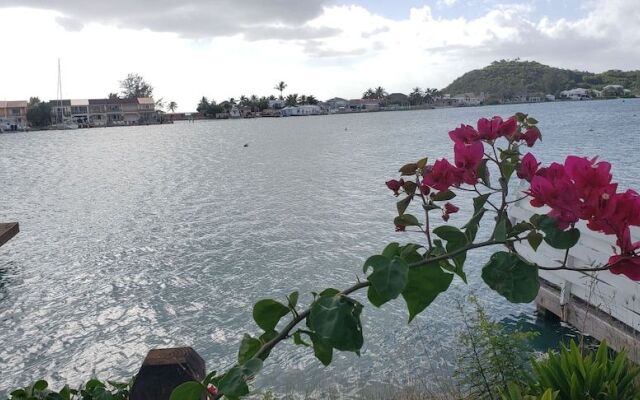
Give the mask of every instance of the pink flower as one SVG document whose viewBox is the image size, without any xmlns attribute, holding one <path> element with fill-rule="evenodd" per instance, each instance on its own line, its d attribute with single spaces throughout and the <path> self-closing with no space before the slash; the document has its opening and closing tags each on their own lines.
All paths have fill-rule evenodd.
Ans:
<svg viewBox="0 0 640 400">
<path fill-rule="evenodd" d="M 423 177 L 423 184 L 439 191 L 446 191 L 452 186 L 459 186 L 462 182 L 462 174 L 460 170 L 451 164 L 445 159 L 441 159 L 436 161 L 430 171 Z"/>
<path fill-rule="evenodd" d="M 524 179 L 530 183 L 538 170 L 540 163 L 536 159 L 531 153 L 527 153 L 522 159 L 517 171 L 517 175 L 520 179 Z"/>
<path fill-rule="evenodd" d="M 640 226 L 640 195 L 632 189 L 622 193 L 611 193 L 611 188 L 616 188 L 612 183 L 608 191 L 604 191 L 598 204 L 588 223 L 588 227 L 593 230 L 602 232 L 606 234 L 615 234 L 620 237 L 629 226 Z"/>
<path fill-rule="evenodd" d="M 402 225 L 396 225 L 395 227 L 395 231 L 398 232 L 405 232 L 406 230 L 406 226 Z"/>
<path fill-rule="evenodd" d="M 399 191 L 404 183 L 402 179 L 400 181 L 396 180 L 390 180 L 386 182 L 386 186 L 395 193 L 393 194 L 397 196 L 399 195 Z"/>
<path fill-rule="evenodd" d="M 515 117 L 511 117 L 505 121 L 500 125 L 499 130 L 499 136 L 503 136 L 508 138 L 512 138 L 517 131 L 517 121 Z"/>
<path fill-rule="evenodd" d="M 635 243 L 631 243 L 630 231 L 627 227 L 618 239 L 617 243 L 620 248 L 621 254 L 612 256 L 608 262 L 611 266 L 609 270 L 615 274 L 623 274 L 635 281 L 640 281 L 640 255 L 636 254 L 636 250 L 640 248 L 640 241 Z"/>
<path fill-rule="evenodd" d="M 574 156 L 568 156 L 565 161 L 565 170 L 568 176 L 574 181 L 584 198 L 588 198 L 593 191 L 598 192 L 611 183 L 612 176 L 610 172 L 611 168 L 611 164 L 607 162 L 596 162 L 597 158 L 590 159 Z"/>
<path fill-rule="evenodd" d="M 451 203 L 449 202 L 447 202 L 444 206 L 445 212 L 448 214 L 453 214 L 458 212 L 459 210 L 459 208 Z"/>
<path fill-rule="evenodd" d="M 551 208 L 550 216 L 555 219 L 560 229 L 565 229 L 574 223 L 578 221 L 580 215 L 581 203 L 574 185 L 565 172 L 563 165 L 556 163 L 552 163 L 548 168 L 542 169 L 532 178 L 530 190 L 528 193 L 532 196 L 531 205 L 535 207 L 541 207 L 546 205 Z"/>
<path fill-rule="evenodd" d="M 462 124 L 462 125 L 454 130 L 449 132 L 450 137 L 456 144 L 460 143 L 465 144 L 469 144 L 480 140 L 480 137 L 477 131 L 471 126 Z"/>
<path fill-rule="evenodd" d="M 209 384 L 207 388 L 207 392 L 208 391 L 210 395 L 215 396 L 218 394 L 218 390 L 217 387 L 211 384 Z"/>
<path fill-rule="evenodd" d="M 540 130 L 536 127 L 530 127 L 525 133 L 521 135 L 520 139 L 525 141 L 528 147 L 533 147 L 536 141 L 540 140 L 541 139 L 541 135 Z"/>
<path fill-rule="evenodd" d="M 493 140 L 497 139 L 500 135 L 500 129 L 503 123 L 502 118 L 498 116 L 494 116 L 491 120 L 484 118 L 479 119 L 477 123 L 477 130 L 481 139 L 486 140 Z"/>
<path fill-rule="evenodd" d="M 484 147 L 482 142 L 475 142 L 470 144 L 456 143 L 454 146 L 454 155 L 456 167 L 460 168 L 463 172 L 462 178 L 464 182 L 470 185 L 476 184 L 478 180 L 477 171 L 478 167 L 484 156 Z"/>
</svg>

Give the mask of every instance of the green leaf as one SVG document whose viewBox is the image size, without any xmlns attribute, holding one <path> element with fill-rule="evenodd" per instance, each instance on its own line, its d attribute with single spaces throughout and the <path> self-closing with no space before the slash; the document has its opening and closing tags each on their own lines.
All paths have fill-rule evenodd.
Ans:
<svg viewBox="0 0 640 400">
<path fill-rule="evenodd" d="M 447 290 L 453 279 L 453 275 L 442 270 L 438 264 L 433 263 L 409 270 L 408 282 L 402 294 L 407 306 L 409 314 L 409 323 L 430 304 L 434 301 L 439 294 Z"/>
<path fill-rule="evenodd" d="M 416 192 L 417 186 L 418 185 L 414 182 L 409 180 L 404 182 L 403 188 L 406 193 L 411 196 L 412 195 Z"/>
<path fill-rule="evenodd" d="M 424 159 L 420 159 L 417 163 L 416 162 L 418 169 L 422 169 L 427 165 L 428 159 L 429 158 L 422 158 Z"/>
<path fill-rule="evenodd" d="M 236 366 L 227 371 L 218 384 L 218 393 L 230 397 L 240 397 L 249 393 L 249 389 L 246 383 L 243 366 Z"/>
<path fill-rule="evenodd" d="M 538 271 L 538 267 L 525 262 L 515 254 L 507 252 L 497 252 L 491 256 L 490 260 L 483 268 L 482 273 L 482 277 L 487 285 L 513 303 L 528 303 L 534 300 L 539 290 Z"/>
<path fill-rule="evenodd" d="M 416 171 L 418 167 L 416 163 L 409 163 L 398 169 L 401 174 L 401 175 L 406 176 L 415 175 Z"/>
<path fill-rule="evenodd" d="M 289 308 L 293 310 L 296 308 L 299 296 L 299 293 L 296 291 L 294 291 L 287 297 L 288 303 Z"/>
<path fill-rule="evenodd" d="M 416 217 L 410 214 L 404 214 L 400 216 L 399 216 L 394 219 L 394 224 L 396 225 L 409 226 L 421 226 L 421 224 Z"/>
<path fill-rule="evenodd" d="M 382 253 L 382 255 L 390 259 L 394 257 L 395 256 L 400 254 L 400 244 L 396 242 L 390 242 L 385 248 Z"/>
<path fill-rule="evenodd" d="M 325 343 L 315 334 L 309 335 L 313 345 L 314 354 L 316 357 L 323 365 L 328 366 L 332 360 L 333 350 L 331 346 Z"/>
<path fill-rule="evenodd" d="M 508 234 L 508 237 L 516 237 L 520 234 L 531 230 L 535 228 L 531 223 L 525 221 L 521 221 L 514 225 Z"/>
<path fill-rule="evenodd" d="M 537 251 L 538 247 L 539 247 L 543 240 L 543 235 L 540 233 L 536 231 L 532 231 L 528 234 L 527 239 L 530 246 L 531 246 L 533 250 Z"/>
<path fill-rule="evenodd" d="M 490 186 L 490 172 L 488 168 L 487 164 L 489 160 L 487 159 L 483 159 L 480 163 L 477 170 L 477 175 L 480 179 L 486 186 Z"/>
<path fill-rule="evenodd" d="M 512 161 L 508 161 L 506 160 L 502 162 L 502 169 L 505 179 L 508 181 L 511 177 L 516 168 L 516 163 Z"/>
<path fill-rule="evenodd" d="M 190 381 L 181 384 L 175 388 L 172 392 L 170 396 L 170 400 L 200 400 L 206 389 L 200 382 L 194 381 Z"/>
<path fill-rule="evenodd" d="M 468 245 L 469 242 L 466 234 L 459 229 L 455 227 L 447 225 L 443 225 L 434 229 L 432 232 L 442 239 L 447 241 L 446 248 L 447 254 L 461 249 Z M 464 262 L 466 261 L 466 250 L 456 255 L 452 259 L 456 267 L 455 271 L 463 280 L 466 284 L 466 276 L 463 271 Z"/>
<path fill-rule="evenodd" d="M 465 229 L 465 234 L 470 244 L 475 240 L 477 233 L 479 229 L 480 223 L 486 211 L 484 208 L 482 208 L 474 214 L 472 218 L 462 227 Z"/>
<path fill-rule="evenodd" d="M 410 243 L 400 248 L 400 257 L 406 262 L 410 264 L 421 261 L 424 257 L 417 251 L 424 246 Z"/>
<path fill-rule="evenodd" d="M 238 363 L 242 364 L 252 358 L 260 348 L 262 344 L 258 339 L 253 338 L 249 335 L 245 334 L 241 342 L 238 353 Z"/>
<path fill-rule="evenodd" d="M 499 219 L 497 223 L 493 234 L 493 238 L 498 241 L 502 242 L 506 241 L 507 237 L 507 217 L 506 213 L 503 213 L 501 217 Z"/>
<path fill-rule="evenodd" d="M 294 344 L 298 345 L 302 345 L 306 347 L 309 347 L 310 345 L 302 339 L 301 332 L 301 331 L 297 330 L 293 335 Z"/>
<path fill-rule="evenodd" d="M 406 196 L 405 198 L 397 202 L 396 204 L 399 216 L 402 216 L 411 202 L 412 200 L 412 196 Z"/>
<path fill-rule="evenodd" d="M 515 115 L 518 121 L 521 122 L 525 121 L 526 117 L 527 119 L 527 114 L 521 113 L 522 112 L 517 112 Z"/>
<path fill-rule="evenodd" d="M 452 199 L 456 197 L 456 195 L 453 191 L 449 190 L 445 191 L 442 191 L 438 193 L 431 196 L 432 200 L 437 201 L 447 201 Z"/>
<path fill-rule="evenodd" d="M 266 299 L 258 302 L 254 305 L 253 312 L 253 318 L 259 327 L 266 331 L 270 331 L 274 330 L 281 318 L 289 312 L 289 308 L 274 300 L 270 299 Z"/>
<path fill-rule="evenodd" d="M 478 213 L 484 206 L 487 202 L 491 195 L 492 194 L 484 194 L 478 196 L 473 199 L 474 209 L 474 214 Z"/>
<path fill-rule="evenodd" d="M 372 285 L 368 287 L 367 293 L 367 297 L 371 304 L 378 308 L 388 301 L 384 297 L 377 293 L 377 292 L 373 286 Z"/>
<path fill-rule="evenodd" d="M 392 259 L 389 259 L 383 256 L 374 256 L 369 258 L 365 264 L 365 273 L 369 266 L 373 267 L 373 272 L 367 278 L 371 283 L 376 292 L 379 296 L 379 300 L 386 302 L 399 296 L 406 284 L 408 277 L 409 265 L 401 258 L 397 256 Z"/>
<path fill-rule="evenodd" d="M 256 375 L 259 373 L 263 366 L 263 362 L 261 359 L 255 358 L 250 360 L 249 360 L 242 365 L 243 371 L 244 376 L 248 378 Z"/>
<path fill-rule="evenodd" d="M 569 249 L 576 245 L 580 237 L 580 232 L 577 228 L 572 228 L 565 231 L 558 229 L 556 220 L 546 215 L 540 215 L 536 214 L 530 218 L 530 221 L 541 230 L 545 233 L 544 241 L 552 247 L 558 249 Z"/>
<path fill-rule="evenodd" d="M 319 296 L 332 296 L 336 295 L 341 292 L 337 289 L 333 288 L 329 288 L 325 289 L 321 292 L 320 292 Z"/>
<path fill-rule="evenodd" d="M 360 319 L 360 315 L 363 308 L 361 304 L 346 296 L 342 295 L 335 296 L 323 296 L 318 298 L 311 307 L 309 318 L 310 327 L 315 333 L 318 339 L 336 349 L 344 351 L 359 351 L 363 343 L 362 328 Z"/>
<path fill-rule="evenodd" d="M 48 385 L 47 381 L 43 380 L 37 380 L 33 385 L 33 389 L 38 391 L 42 391 L 46 389 L 48 386 Z"/>
<path fill-rule="evenodd" d="M 530 125 L 535 125 L 538 123 L 538 119 L 537 121 L 536 119 L 532 117 L 528 117 L 526 120 L 526 123 Z"/>
</svg>

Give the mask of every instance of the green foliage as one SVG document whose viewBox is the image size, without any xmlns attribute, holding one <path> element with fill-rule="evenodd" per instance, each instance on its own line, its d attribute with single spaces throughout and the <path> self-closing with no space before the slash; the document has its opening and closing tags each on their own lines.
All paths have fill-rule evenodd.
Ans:
<svg viewBox="0 0 640 400">
<path fill-rule="evenodd" d="M 552 67 L 533 61 L 501 60 L 481 69 L 471 71 L 454 80 L 451 84 L 441 91 L 452 94 L 472 92 L 489 94 L 497 98 L 504 98 L 508 99 L 518 96 L 535 93 L 544 93 L 557 94 L 563 90 L 579 87 L 598 89 L 611 84 L 621 85 L 631 90 L 635 93 L 640 93 L 640 70 L 626 72 L 617 70 L 608 71 L 596 74 L 589 72 L 574 71 Z"/>
<path fill-rule="evenodd" d="M 32 98 L 29 107 L 27 111 L 27 119 L 30 125 L 34 127 L 45 127 L 51 125 L 51 108 L 49 104 L 45 102 L 41 102 L 36 98 Z"/>
<path fill-rule="evenodd" d="M 547 389 L 541 396 L 532 395 L 528 394 L 523 394 L 522 389 L 516 384 L 512 382 L 509 382 L 507 391 L 501 391 L 501 400 L 556 400 L 558 397 L 558 392 L 551 389 Z"/>
<path fill-rule="evenodd" d="M 530 391 L 534 394 L 540 394 L 549 389 L 559 392 L 558 400 L 608 399 L 625 400 L 635 400 L 640 399 L 640 387 L 637 382 L 640 370 L 637 366 L 633 366 L 627 359 L 625 352 L 618 353 L 614 358 L 609 357 L 609 350 L 605 341 L 601 343 L 596 353 L 591 352 L 583 353 L 575 342 L 571 341 L 569 348 L 563 347 L 559 354 L 550 353 L 546 360 L 532 362 L 536 382 L 531 386 Z"/>
<path fill-rule="evenodd" d="M 513 303 L 528 303 L 534 300 L 539 290 L 538 269 L 536 265 L 527 263 L 514 253 L 506 252 L 497 252 L 491 256 L 490 260 L 483 268 L 482 277 L 487 285 Z"/>
<path fill-rule="evenodd" d="M 141 75 L 133 73 L 129 73 L 124 80 L 120 81 L 121 93 L 123 98 L 132 98 L 153 97 L 153 87 L 147 82 L 144 79 Z"/>
<path fill-rule="evenodd" d="M 66 385 L 58 391 L 51 389 L 47 381 L 43 380 L 39 380 L 27 387 L 15 390 L 10 393 L 10 400 L 129 400 L 130 383 L 121 383 L 108 381 L 105 383 L 96 379 L 92 379 L 77 389 L 72 389 Z"/>
<path fill-rule="evenodd" d="M 466 311 L 463 304 L 458 304 L 465 328 L 458 337 L 460 348 L 455 372 L 455 376 L 470 398 L 481 400 L 486 399 L 497 399 L 500 391 L 507 391 L 509 382 L 522 382 L 527 380 L 528 355 L 532 352 L 528 343 L 535 333 L 507 332 L 504 327 L 490 319 L 482 306 L 474 296 L 470 296 L 468 300 L 473 308 L 473 312 Z"/>
<path fill-rule="evenodd" d="M 544 240 L 547 244 L 557 249 L 569 249 L 577 244 L 580 237 L 580 231 L 575 228 L 571 228 L 565 231 L 559 229 L 555 220 L 547 215 L 534 214 L 530 219 L 531 223 L 537 228 L 545 233 Z"/>
</svg>

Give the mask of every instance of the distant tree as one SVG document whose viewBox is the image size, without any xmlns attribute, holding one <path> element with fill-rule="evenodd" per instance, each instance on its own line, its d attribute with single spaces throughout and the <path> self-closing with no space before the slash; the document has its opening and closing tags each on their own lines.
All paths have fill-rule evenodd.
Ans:
<svg viewBox="0 0 640 400">
<path fill-rule="evenodd" d="M 285 90 L 288 85 L 283 81 L 278 82 L 274 88 L 280 92 L 280 95 L 279 97 L 282 101 L 283 97 L 283 94 L 284 88 Z"/>
<path fill-rule="evenodd" d="M 158 110 L 163 110 L 161 109 L 165 108 L 165 102 L 163 98 L 161 98 L 155 101 L 155 108 Z"/>
<path fill-rule="evenodd" d="M 419 105 L 423 103 L 423 92 L 419 87 L 415 87 L 409 95 L 410 104 L 413 105 Z"/>
<path fill-rule="evenodd" d="M 378 86 L 375 90 L 375 98 L 381 100 L 385 98 L 388 94 L 384 88 L 380 86 Z"/>
<path fill-rule="evenodd" d="M 376 95 L 373 89 L 372 88 L 368 88 L 364 93 L 363 92 L 362 99 L 375 99 L 376 97 Z"/>
<path fill-rule="evenodd" d="M 543 85 L 546 92 L 552 94 L 556 94 L 563 89 L 562 86 L 563 78 L 559 72 L 552 70 L 544 72 L 542 77 Z"/>
<path fill-rule="evenodd" d="M 205 115 L 210 106 L 208 99 L 204 96 L 203 96 L 199 102 L 196 110 L 197 112 L 202 114 Z"/>
<path fill-rule="evenodd" d="M 169 111 L 173 113 L 178 108 L 178 104 L 174 101 L 172 101 L 168 103 L 167 108 Z"/>
<path fill-rule="evenodd" d="M 269 98 L 262 96 L 256 103 L 256 105 L 259 111 L 262 111 L 268 108 L 269 108 Z"/>
<path fill-rule="evenodd" d="M 241 95 L 239 101 L 239 105 L 245 107 L 250 105 L 250 100 L 245 95 Z"/>
<path fill-rule="evenodd" d="M 153 97 L 153 88 L 150 84 L 145 81 L 143 77 L 139 75 L 134 73 L 130 73 L 124 80 L 120 81 L 120 86 L 122 90 L 121 94 L 125 98 L 132 98 Z"/>
<path fill-rule="evenodd" d="M 299 100 L 299 104 L 304 105 L 308 104 L 307 101 L 307 96 L 305 95 L 301 95 Z"/>
<path fill-rule="evenodd" d="M 29 101 L 28 102 L 28 108 L 31 108 L 38 105 L 41 102 L 39 98 L 37 97 L 30 97 Z"/>
<path fill-rule="evenodd" d="M 274 95 L 270 95 L 268 98 L 268 100 L 276 100 L 276 97 Z"/>
<path fill-rule="evenodd" d="M 287 96 L 285 103 L 288 106 L 296 106 L 298 103 L 298 95 L 299 94 L 295 93 Z"/>
<path fill-rule="evenodd" d="M 319 102 L 317 98 L 313 95 L 308 95 L 306 99 L 307 103 L 311 105 L 317 105 Z"/>
<path fill-rule="evenodd" d="M 109 93 L 108 95 L 108 99 L 111 100 L 115 100 L 119 99 L 119 95 L 116 93 Z"/>
<path fill-rule="evenodd" d="M 29 102 L 29 107 L 27 111 L 27 120 L 30 126 L 35 127 L 44 127 L 50 125 L 51 121 L 51 108 L 48 102 L 41 102 L 37 97 L 35 98 L 32 97 Z"/>
</svg>

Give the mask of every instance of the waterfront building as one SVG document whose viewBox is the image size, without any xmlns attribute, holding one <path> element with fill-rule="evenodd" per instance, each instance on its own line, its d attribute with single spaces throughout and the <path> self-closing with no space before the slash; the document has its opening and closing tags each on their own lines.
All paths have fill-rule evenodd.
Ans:
<svg viewBox="0 0 640 400">
<path fill-rule="evenodd" d="M 28 101 L 17 100 L 19 101 L 0 101 L 0 123 L 4 127 L 5 125 L 12 126 L 16 126 L 16 129 L 24 128 L 27 124 L 27 113 Z"/>
<path fill-rule="evenodd" d="M 301 116 L 314 115 L 318 115 L 322 114 L 322 108 L 318 105 L 300 105 L 298 106 L 289 106 L 284 108 L 280 110 L 282 116 Z"/>
<path fill-rule="evenodd" d="M 363 112 L 376 111 L 380 111 L 380 101 L 375 99 L 353 99 L 348 101 L 348 107 L 350 111 Z"/>
<path fill-rule="evenodd" d="M 268 108 L 275 109 L 281 109 L 285 107 L 287 105 L 286 104 L 285 100 L 281 99 L 272 99 L 268 100 Z"/>
<path fill-rule="evenodd" d="M 409 107 L 410 105 L 410 101 L 409 97 L 405 94 L 401 93 L 391 93 L 386 97 L 385 102 L 388 106 L 389 105 L 397 107 Z"/>
<path fill-rule="evenodd" d="M 91 126 L 101 126 L 126 125 L 156 123 L 158 121 L 155 109 L 155 101 L 151 98 L 144 98 L 122 99 L 119 98 L 115 99 L 77 99 L 53 100 L 49 102 L 51 109 L 52 121 L 65 121 L 70 120 L 77 124 Z"/>
<path fill-rule="evenodd" d="M 337 97 L 333 97 L 335 98 L 330 99 L 325 102 L 326 106 L 330 112 L 346 111 L 347 107 L 348 107 L 349 101 L 345 99 Z"/>
<path fill-rule="evenodd" d="M 620 85 L 608 85 L 604 86 L 602 91 L 604 96 L 609 97 L 614 97 L 623 96 L 624 94 L 624 87 Z"/>
<path fill-rule="evenodd" d="M 591 93 L 590 89 L 580 88 L 574 88 L 576 89 L 565 90 L 561 92 L 560 93 L 560 97 L 569 99 L 574 100 L 579 100 L 590 99 L 591 97 Z"/>
</svg>

